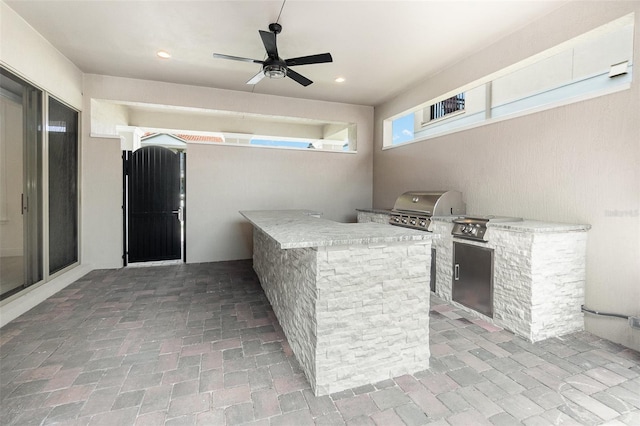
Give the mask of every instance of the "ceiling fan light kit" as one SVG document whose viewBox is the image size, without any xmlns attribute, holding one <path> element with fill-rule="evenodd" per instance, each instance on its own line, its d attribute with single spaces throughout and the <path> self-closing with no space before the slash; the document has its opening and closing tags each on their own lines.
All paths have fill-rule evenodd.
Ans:
<svg viewBox="0 0 640 426">
<path fill-rule="evenodd" d="M 265 65 L 264 68 L 264 73 L 267 77 L 271 78 L 278 79 L 286 77 L 287 73 L 287 68 L 278 64 L 273 64 L 271 65 Z"/>
<path fill-rule="evenodd" d="M 213 57 L 217 58 L 256 63 L 262 64 L 262 68 L 260 72 L 250 79 L 246 84 L 257 84 L 265 76 L 274 79 L 279 79 L 288 77 L 305 87 L 313 83 L 311 80 L 292 70 L 288 67 L 303 65 L 332 62 L 332 58 L 330 53 L 326 53 L 287 59 L 285 60 L 281 59 L 278 53 L 276 41 L 276 35 L 280 33 L 282 29 L 281 25 L 277 23 L 273 23 L 269 25 L 269 32 L 260 30 L 259 33 L 262 40 L 268 57 L 265 61 L 247 58 L 214 53 Z"/>
</svg>

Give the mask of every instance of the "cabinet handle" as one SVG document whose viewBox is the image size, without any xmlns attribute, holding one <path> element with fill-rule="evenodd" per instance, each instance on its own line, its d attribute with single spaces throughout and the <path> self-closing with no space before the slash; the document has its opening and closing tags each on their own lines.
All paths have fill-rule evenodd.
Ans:
<svg viewBox="0 0 640 426">
<path fill-rule="evenodd" d="M 455 264 L 454 267 L 454 280 L 459 280 L 459 264 Z"/>
</svg>

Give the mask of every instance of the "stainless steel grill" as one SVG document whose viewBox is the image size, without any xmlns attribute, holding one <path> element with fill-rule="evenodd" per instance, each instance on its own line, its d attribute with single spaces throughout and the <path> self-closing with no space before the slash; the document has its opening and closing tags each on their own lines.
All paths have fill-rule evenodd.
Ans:
<svg viewBox="0 0 640 426">
<path fill-rule="evenodd" d="M 436 216 L 458 216 L 466 213 L 466 207 L 462 199 L 462 194 L 457 191 L 408 191 L 398 197 L 391 212 L 389 223 L 393 225 L 402 226 L 415 229 L 430 230 L 431 217 Z"/>
</svg>

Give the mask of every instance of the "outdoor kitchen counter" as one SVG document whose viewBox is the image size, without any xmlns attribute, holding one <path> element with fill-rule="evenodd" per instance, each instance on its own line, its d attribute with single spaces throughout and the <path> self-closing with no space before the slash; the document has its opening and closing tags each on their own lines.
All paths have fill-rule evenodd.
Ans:
<svg viewBox="0 0 640 426">
<path fill-rule="evenodd" d="M 357 223 L 376 223 L 383 224 L 389 226 L 389 221 L 392 213 L 391 209 L 356 209 L 357 215 Z"/>
<path fill-rule="evenodd" d="M 240 213 L 253 224 L 253 268 L 294 353 L 316 395 L 325 395 L 424 370 L 429 367 L 429 334 L 431 233 L 374 223 L 339 223 L 320 218 L 313 212 L 305 210 L 245 211 Z"/>
<path fill-rule="evenodd" d="M 587 233 L 591 226 L 587 224 L 556 223 L 525 219 L 521 221 L 487 223 L 486 241 L 478 241 L 460 238 L 452 235 L 454 217 L 432 217 L 434 247 L 437 253 L 436 294 L 464 310 L 475 313 L 486 320 L 511 331 L 532 342 L 565 335 L 585 329 L 581 306 L 585 301 Z M 453 294 L 455 262 L 455 247 L 458 243 L 491 251 L 493 256 L 492 277 L 492 297 L 493 317 L 488 317 L 456 301 Z"/>
<path fill-rule="evenodd" d="M 267 210 L 263 211 L 244 211 L 240 212 L 254 227 L 258 228 L 275 240 L 281 249 L 359 244 L 386 243 L 405 241 L 422 241 L 431 239 L 431 234 L 406 228 L 385 226 L 375 223 L 341 223 L 318 217 L 319 213 L 308 210 Z"/>
<path fill-rule="evenodd" d="M 589 230 L 591 226 L 587 224 L 576 224 L 556 222 L 548 222 L 525 219 L 521 221 L 509 222 L 487 223 L 487 228 L 489 229 L 493 228 L 497 229 L 508 230 L 516 232 L 539 233 L 553 233 L 576 232 L 581 232 Z M 448 223 L 452 223 L 458 216 L 434 216 L 431 220 Z"/>
<path fill-rule="evenodd" d="M 393 212 L 391 208 L 386 209 L 368 208 L 359 208 L 355 210 L 358 212 L 370 213 L 377 214 L 389 215 Z"/>
</svg>

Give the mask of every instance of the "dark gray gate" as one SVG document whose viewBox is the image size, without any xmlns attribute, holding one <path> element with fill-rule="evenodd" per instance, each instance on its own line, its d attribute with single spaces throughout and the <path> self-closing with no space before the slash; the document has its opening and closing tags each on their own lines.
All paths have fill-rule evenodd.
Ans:
<svg viewBox="0 0 640 426">
<path fill-rule="evenodd" d="M 129 242 L 125 250 L 124 265 L 128 262 L 138 262 L 181 259 L 181 242 L 182 238 L 181 225 L 181 161 L 184 157 L 184 153 L 176 153 L 166 148 L 157 146 L 148 146 L 132 152 L 128 151 L 123 154 L 126 189 L 125 201 L 127 206 L 125 216 L 129 226 L 125 226 L 125 241 Z"/>
</svg>

